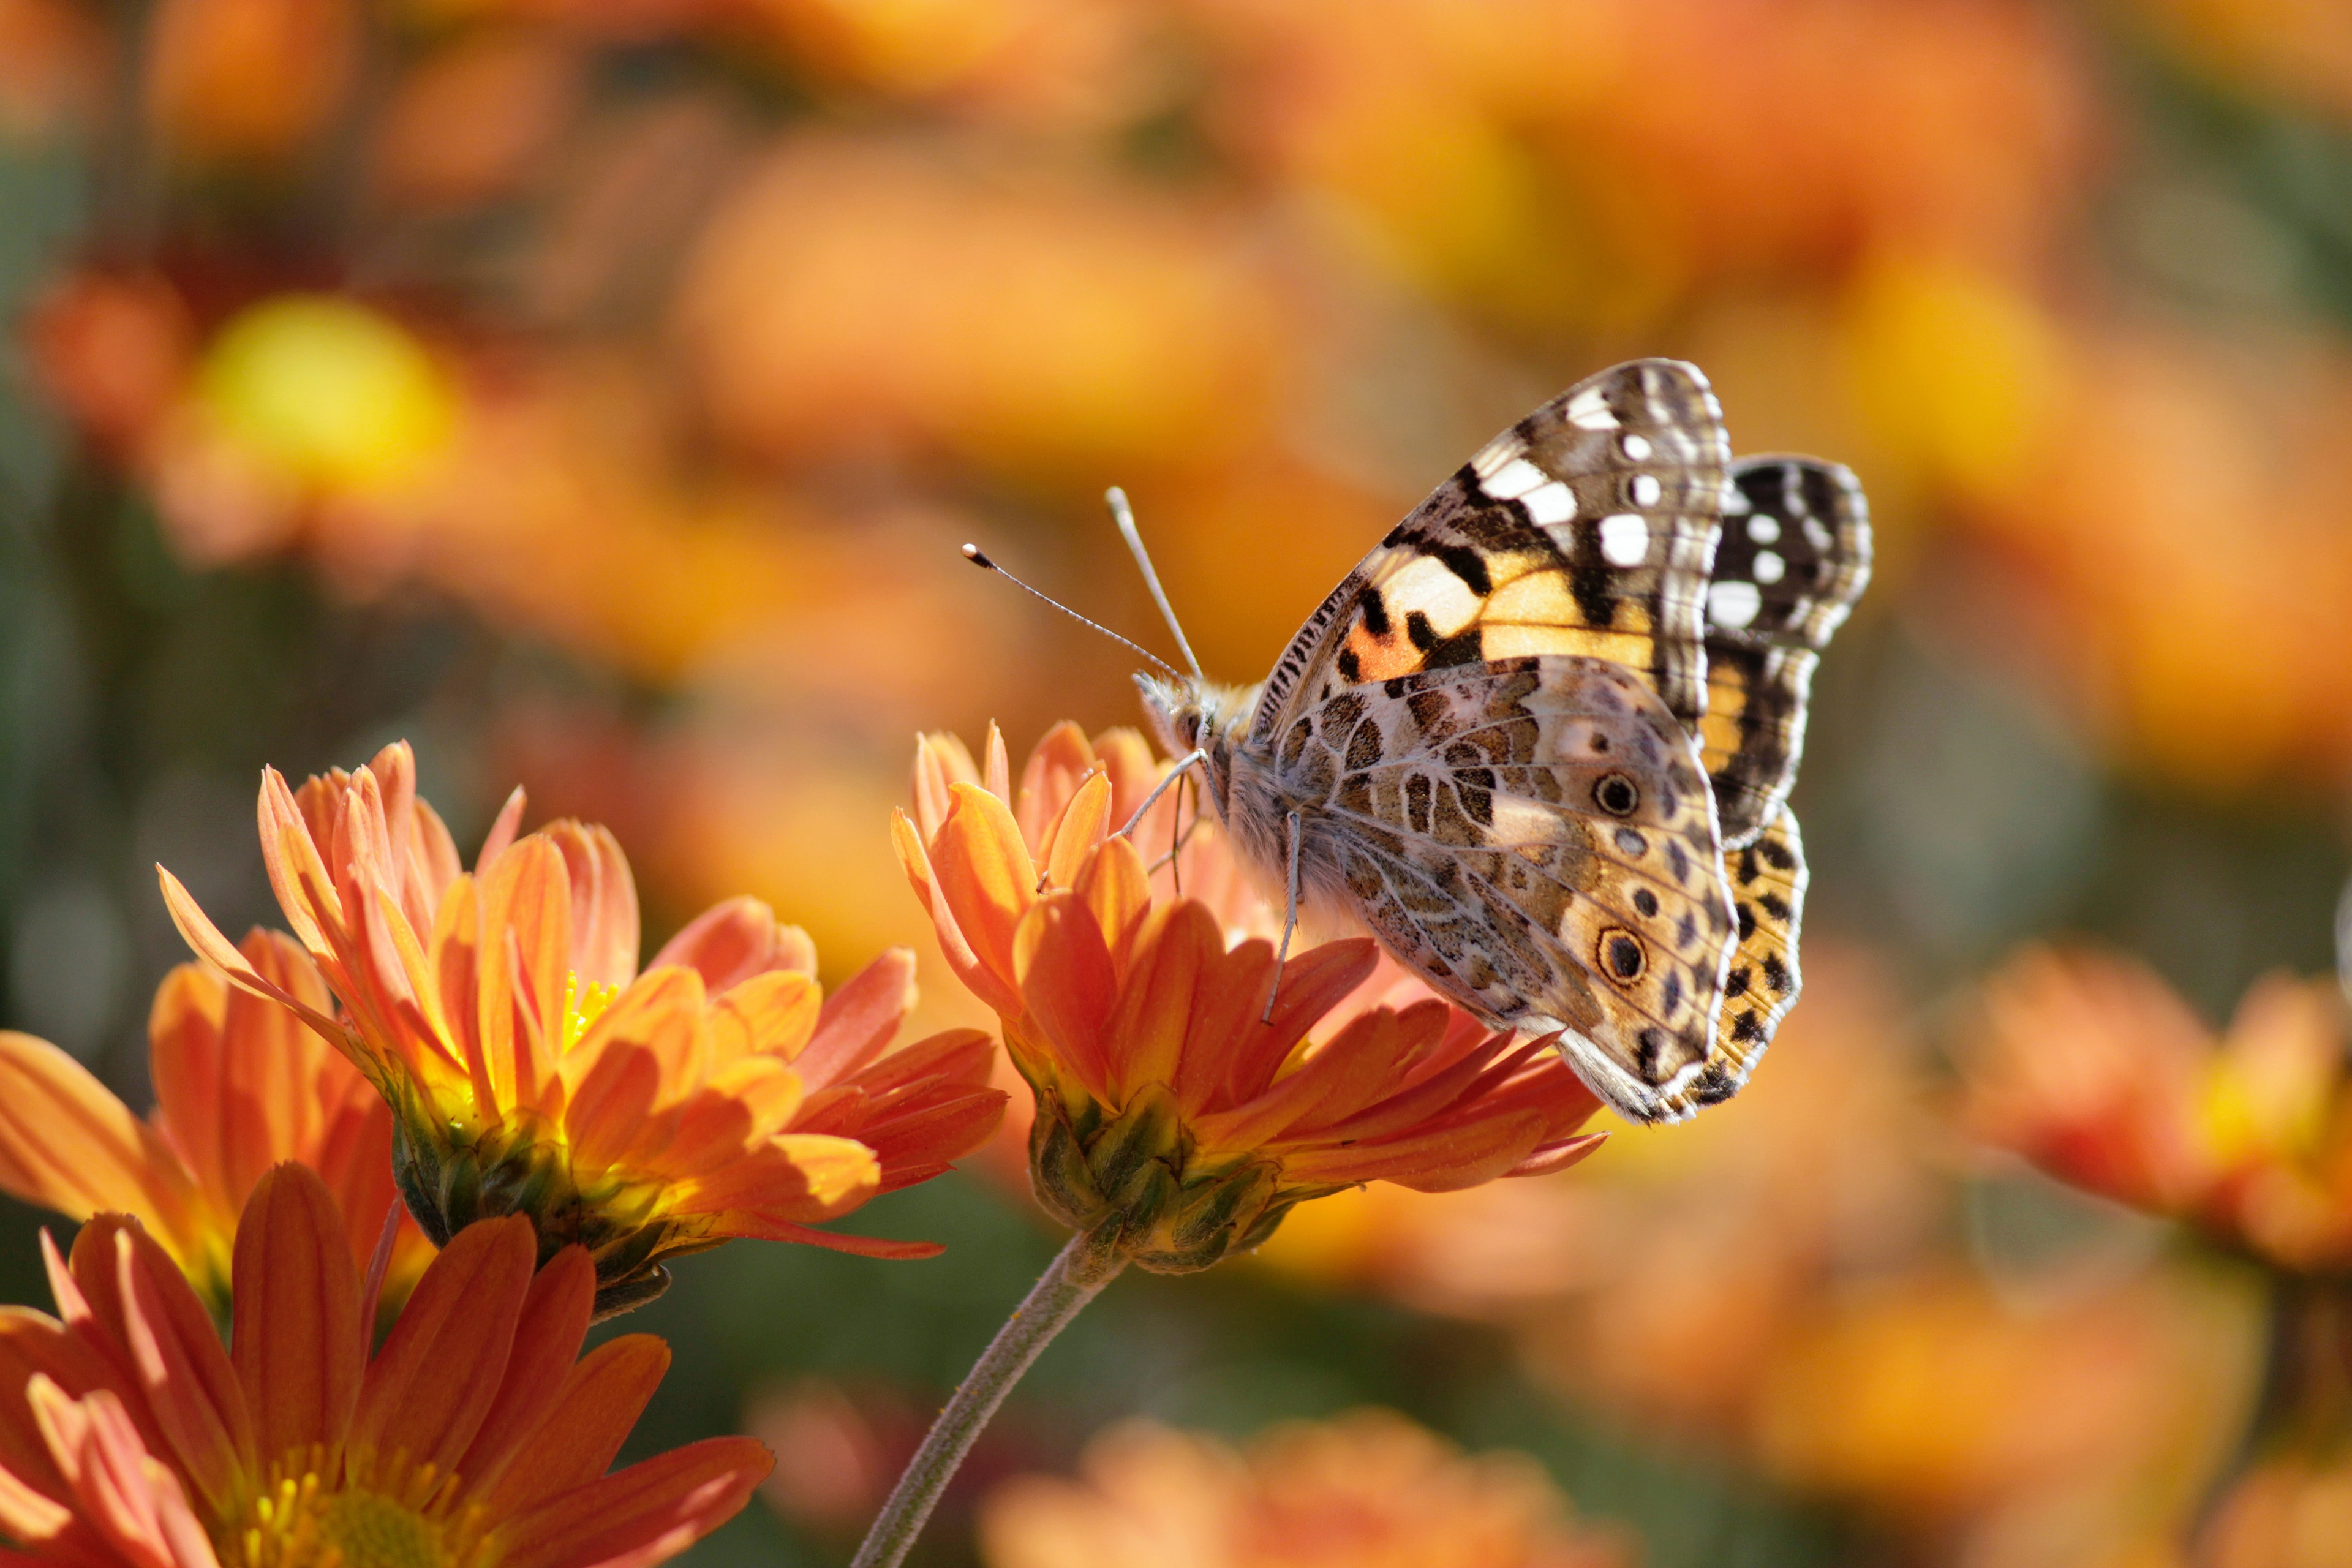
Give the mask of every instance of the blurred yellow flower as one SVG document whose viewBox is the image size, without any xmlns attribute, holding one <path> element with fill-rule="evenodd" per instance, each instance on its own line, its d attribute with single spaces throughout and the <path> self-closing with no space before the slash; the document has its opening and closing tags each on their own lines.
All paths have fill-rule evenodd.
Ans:
<svg viewBox="0 0 2352 1568">
<path fill-rule="evenodd" d="M 2034 947 L 2019 952 L 1984 984 L 1981 1021 L 1969 1052 L 1967 1121 L 1980 1138 L 2014 1150 L 2064 1182 L 2191 1226 L 2225 1247 L 2246 1250 L 2284 1269 L 2329 1274 L 2352 1265 L 2352 1074 L 2347 1070 L 2345 1004 L 2333 981 L 2270 976 L 2246 994 L 2228 1030 L 2217 1037 L 2158 977 L 2134 960 L 2088 950 Z"/>
<path fill-rule="evenodd" d="M 404 479 L 446 447 L 456 425 L 458 394 L 415 336 L 387 316 L 348 298 L 330 295 L 280 295 L 249 307 L 222 327 L 196 368 L 200 400 L 222 434 L 254 460 L 307 487 L 339 489 L 371 487 Z"/>
</svg>

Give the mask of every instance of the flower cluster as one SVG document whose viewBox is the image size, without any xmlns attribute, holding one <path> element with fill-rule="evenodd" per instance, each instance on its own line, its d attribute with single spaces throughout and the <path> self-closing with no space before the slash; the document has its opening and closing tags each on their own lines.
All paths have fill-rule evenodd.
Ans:
<svg viewBox="0 0 2352 1568">
<path fill-rule="evenodd" d="M 1117 837 L 1160 771 L 1132 737 L 1106 740 L 1103 758 L 1066 725 L 1032 755 L 1014 799 L 1001 742 L 992 734 L 985 774 L 952 740 L 927 740 L 917 759 L 916 816 L 895 820 L 898 854 L 957 973 L 1000 1017 L 1010 1058 L 1036 1094 L 1029 1161 L 1038 1201 L 1075 1229 L 1112 1228 L 1116 1249 L 1149 1269 L 1186 1272 L 1264 1241 L 1295 1204 L 1374 1179 L 1433 1192 L 1562 1168 L 1591 1151 L 1600 1136 L 1579 1134 L 1597 1103 L 1546 1043 L 1496 1035 L 1433 997 L 1399 1007 L 1363 1005 L 1378 960 L 1368 938 L 1328 942 L 1278 964 L 1272 942 L 1248 931 L 1267 922 L 1206 824 L 1193 824 L 1163 896 L 1134 840 L 1158 841 L 1157 824 Z M 1172 875 L 1187 866 L 1210 896 L 1175 897 Z"/>
<path fill-rule="evenodd" d="M 372 1290 L 352 1260 L 343 1219 L 324 1184 L 305 1165 L 285 1163 L 259 1178 L 236 1228 L 232 1342 L 225 1352 L 206 1309 L 164 1249 L 128 1215 L 101 1215 L 81 1228 L 68 1261 L 46 1248 L 57 1316 L 14 1309 L 0 1326 L 14 1375 L 0 1392 L 0 1524 L 25 1561 L 91 1568 L 584 1568 L 669 1557 L 735 1513 L 772 1465 L 764 1447 L 748 1438 L 713 1438 L 604 1474 L 668 1363 L 667 1347 L 649 1335 L 623 1336 L 580 1358 L 596 1290 L 595 1268 L 581 1248 L 566 1247 L 534 1273 L 537 1250 L 528 1221 L 516 1217 L 475 1226 L 455 1238 L 426 1270 L 381 1350 L 369 1354 Z"/>
<path fill-rule="evenodd" d="M 889 952 L 825 997 L 806 937 L 748 898 L 719 905 L 688 925 L 638 973 L 638 907 L 626 860 L 608 831 L 567 821 L 520 837 L 520 792 L 511 798 L 467 873 L 439 818 L 416 793 L 413 755 L 402 743 L 357 772 L 311 779 L 298 793 L 269 771 L 259 803 L 263 853 L 283 911 L 339 1004 L 339 1016 L 271 978 L 224 939 L 173 877 L 162 873 L 167 904 L 192 946 L 238 985 L 292 1010 L 346 1053 L 394 1109 L 394 1165 L 411 1212 L 444 1245 L 477 1217 L 530 1215 L 543 1258 L 576 1242 L 596 1261 L 600 1311 L 618 1311 L 667 1288 L 662 1259 L 742 1237 L 797 1241 L 888 1257 L 927 1256 L 935 1247 L 856 1238 L 814 1228 L 885 1191 L 932 1177 L 988 1137 L 1001 1114 L 1003 1094 L 985 1086 L 993 1046 L 979 1030 L 951 1031 L 885 1054 L 911 999 L 911 957 Z"/>
<path fill-rule="evenodd" d="M 2015 956 L 1983 986 L 1982 1020 L 1970 1056 L 1967 1117 L 1980 1137 L 2021 1153 L 2060 1179 L 2111 1199 L 2188 1223 L 2221 1244 L 2294 1272 L 2336 1272 L 2352 1265 L 2352 1073 L 2347 1069 L 2345 1002 L 2333 981 L 2269 976 L 2244 995 L 2228 1029 L 2218 1037 L 2172 990 L 2139 963 L 2099 952 L 2035 947 Z"/>
<path fill-rule="evenodd" d="M 153 999 L 149 1026 L 155 1111 L 143 1123 L 81 1065 L 52 1044 L 0 1031 L 0 1189 L 79 1221 L 109 1210 L 135 1215 L 218 1312 L 227 1308 L 236 1219 L 262 1173 L 281 1161 L 298 1161 L 320 1173 L 350 1222 L 349 1244 L 357 1260 L 367 1260 L 394 1205 L 390 1110 L 361 1072 L 285 1007 L 229 986 L 212 967 L 188 963 L 169 972 Z M 244 966 L 315 1011 L 332 1005 L 302 949 L 280 933 L 256 930 L 236 950 Z M 412 1219 L 402 1214 L 384 1279 L 384 1305 L 397 1309 L 431 1257 L 432 1247 Z"/>
<path fill-rule="evenodd" d="M 1449 1568 L 1620 1568 L 1628 1555 L 1607 1533 L 1570 1524 L 1565 1501 L 1532 1462 L 1518 1455 L 1465 1456 L 1430 1433 L 1387 1411 L 1358 1410 L 1324 1422 L 1277 1427 L 1238 1453 L 1213 1439 L 1137 1420 L 1112 1427 L 1087 1445 L 1077 1480 L 1028 1475 L 1007 1482 L 988 1499 L 982 1516 L 982 1550 L 989 1568 L 1051 1568 L 1086 1563 L 1183 1563 L 1194 1568 L 1317 1568 L 1385 1563 Z"/>
</svg>

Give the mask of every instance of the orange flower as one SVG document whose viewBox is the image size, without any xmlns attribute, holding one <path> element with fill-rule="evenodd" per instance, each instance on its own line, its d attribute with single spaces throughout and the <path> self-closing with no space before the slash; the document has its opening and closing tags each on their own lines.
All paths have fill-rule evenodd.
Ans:
<svg viewBox="0 0 2352 1568">
<path fill-rule="evenodd" d="M 391 1173 L 392 1116 L 358 1071 L 278 1006 L 234 991 L 209 969 L 190 963 L 173 969 L 159 987 L 150 1016 L 151 1071 L 158 1105 L 144 1123 L 74 1058 L 46 1041 L 0 1031 L 0 1189 L 80 1222 L 103 1210 L 135 1215 L 218 1311 L 228 1306 L 236 1221 L 257 1181 L 273 1163 L 295 1160 L 321 1174 L 351 1224 L 349 1245 L 359 1264 L 370 1258 L 396 1196 Z M 314 967 L 290 938 L 257 928 L 237 949 L 244 962 L 279 987 L 321 1009 L 331 1005 Z M 385 1304 L 397 1308 L 432 1256 L 432 1247 L 412 1221 L 403 1217 L 385 1279 Z"/>
<path fill-rule="evenodd" d="M 1409 1563 L 1434 1568 L 1612 1568 L 1629 1558 L 1617 1541 L 1566 1527 L 1567 1502 L 1525 1456 L 1503 1453 L 1465 1457 L 1444 1441 L 1391 1412 L 1360 1409 L 1332 1420 L 1276 1428 L 1238 1456 L 1221 1443 L 1141 1421 L 1125 1423 L 1094 1438 L 1081 1459 L 1081 1480 L 1022 1476 L 998 1488 L 982 1506 L 982 1551 L 989 1568 L 1070 1568 L 1098 1563 L 1150 1563 L 1192 1568 L 1315 1568 L 1321 1564 Z"/>
<path fill-rule="evenodd" d="M 2352 1265 L 2352 1086 L 2346 1070 L 2344 1003 L 2333 982 L 2268 976 L 2244 996 L 2227 1034 L 2219 1040 L 2153 973 L 2127 959 L 2088 952 L 2028 948 L 1986 984 L 1982 1024 L 1970 1066 L 1967 1117 L 1981 1137 L 2016 1151 L 2062 1180 L 2137 1207 L 2189 1222 L 2225 1246 L 2248 1250 L 2289 1271 L 2330 1272 Z"/>
<path fill-rule="evenodd" d="M 954 742 L 928 741 L 918 755 L 915 820 L 899 813 L 893 828 L 900 858 L 953 968 L 1002 1018 L 1011 1058 L 1037 1096 L 1029 1157 L 1038 1199 L 1067 1225 L 1113 1237 L 1117 1250 L 1150 1269 L 1188 1271 L 1263 1241 L 1294 1204 L 1375 1178 L 1433 1192 L 1561 1168 L 1591 1152 L 1600 1136 L 1576 1134 L 1597 1103 L 1544 1041 L 1517 1043 L 1433 999 L 1334 1016 L 1377 968 L 1373 942 L 1359 937 L 1312 947 L 1284 963 L 1271 1023 L 1260 1022 L 1277 975 L 1273 944 L 1260 936 L 1228 939 L 1269 921 L 1202 823 L 1180 858 L 1206 898 L 1158 894 L 1134 842 L 1107 837 L 1159 769 L 1137 767 L 1139 742 L 1107 739 L 1108 765 L 1066 725 L 1032 756 L 1017 804 L 1011 799 L 1001 740 L 992 734 L 985 787 Z M 1162 843 L 1155 826 L 1135 837 Z"/>
<path fill-rule="evenodd" d="M 732 1515 L 772 1464 L 765 1448 L 749 1438 L 713 1438 L 604 1474 L 667 1365 L 667 1347 L 651 1335 L 624 1335 L 576 1362 L 596 1295 L 596 1269 L 583 1249 L 567 1247 L 534 1276 L 533 1232 L 520 1215 L 481 1223 L 457 1236 L 426 1271 L 378 1353 L 369 1357 L 368 1297 L 331 1194 L 309 1168 L 289 1163 L 260 1178 L 237 1226 L 232 1345 L 225 1352 L 206 1310 L 158 1244 L 129 1215 L 103 1215 L 82 1228 L 67 1264 L 43 1238 L 58 1317 L 15 1308 L 0 1325 L 12 1374 L 0 1390 L 0 1526 L 26 1560 L 96 1568 L 643 1568 L 674 1555 Z"/>
<path fill-rule="evenodd" d="M 412 1213 L 443 1243 L 477 1217 L 523 1212 L 537 1225 L 542 1258 L 577 1241 L 595 1258 L 605 1314 L 650 1299 L 667 1285 L 660 1259 L 743 1236 L 797 1241 L 886 1257 L 929 1256 L 937 1247 L 847 1237 L 813 1229 L 886 1191 L 936 1176 L 994 1129 L 1004 1096 L 984 1086 L 994 1047 L 981 1031 L 951 1031 L 884 1055 L 911 1001 L 912 955 L 893 951 L 824 998 L 807 937 L 749 898 L 719 905 L 682 930 L 639 974 L 637 902 L 625 858 L 609 831 L 566 821 L 518 838 L 521 793 L 509 799 L 470 875 L 461 871 L 446 829 L 415 792 L 413 755 L 399 743 L 358 773 L 311 779 L 298 794 L 269 770 L 259 798 L 264 855 L 283 909 L 345 1012 L 340 1020 L 259 973 L 227 944 L 174 879 L 163 872 L 167 903 L 192 946 L 241 985 L 288 1005 L 347 1053 L 394 1109 L 394 1171 Z"/>
</svg>

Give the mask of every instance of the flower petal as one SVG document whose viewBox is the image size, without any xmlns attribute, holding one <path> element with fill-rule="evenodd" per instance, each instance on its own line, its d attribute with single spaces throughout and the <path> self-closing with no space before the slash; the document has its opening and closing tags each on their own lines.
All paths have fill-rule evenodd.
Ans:
<svg viewBox="0 0 2352 1568">
<path fill-rule="evenodd" d="M 682 1551 L 734 1515 L 773 1467 L 773 1457 L 762 1444 L 747 1437 L 709 1438 L 656 1457 L 558 1496 L 499 1531 L 500 1568 L 647 1568 Z"/>
<path fill-rule="evenodd" d="M 603 1344 L 569 1369 L 555 1400 L 542 1414 L 536 1427 L 490 1488 L 484 1505 L 490 1518 L 513 1517 L 549 1497 L 580 1487 L 604 1474 L 667 1372 L 671 1357 L 667 1344 L 656 1335 L 639 1333 L 620 1336 Z"/>
<path fill-rule="evenodd" d="M 1008 986 L 1015 983 L 1018 972 L 1013 962 L 1014 931 L 1022 917 L 1034 901 L 1036 869 L 1008 807 L 996 796 L 971 784 L 952 785 L 950 811 L 928 853 L 938 889 L 980 966 Z"/>
<path fill-rule="evenodd" d="M 586 1249 L 573 1245 L 562 1249 L 533 1279 L 522 1310 L 503 1382 L 479 1432 L 459 1465 L 457 1472 L 478 1489 L 490 1486 L 562 1401 L 593 1313 L 598 1279 Z"/>
<path fill-rule="evenodd" d="M 349 1442 L 354 1452 L 385 1455 L 404 1449 L 414 1461 L 450 1468 L 470 1445 L 503 1378 L 535 1260 L 535 1236 L 529 1216 L 517 1215 L 472 1224 L 454 1237 L 426 1271 L 383 1347 L 367 1368 Z"/>
<path fill-rule="evenodd" d="M 136 1226 L 125 1226 L 113 1237 L 123 1337 L 148 1406 L 180 1467 L 214 1510 L 223 1510 L 232 1502 L 241 1468 L 249 1470 L 255 1455 L 252 1427 L 242 1387 L 208 1311 L 160 1245 Z"/>
<path fill-rule="evenodd" d="M 908 949 L 891 947 L 825 997 L 808 1047 L 793 1065 L 814 1089 L 844 1080 L 882 1054 L 915 1002 L 915 957 Z"/>
<path fill-rule="evenodd" d="M 714 997 L 754 976 L 782 969 L 794 970 L 814 976 L 816 965 L 813 942 L 800 928 L 781 923 L 768 904 L 746 895 L 715 905 L 677 931 L 645 967 L 647 971 L 674 964 L 692 968 L 702 975 L 707 989 Z"/>
<path fill-rule="evenodd" d="M 200 1201 L 194 1178 L 163 1139 L 74 1059 L 48 1043 L 13 1031 L 0 1031 L 0 1185 L 17 1197 L 80 1220 L 103 1210 L 134 1214 L 182 1248 L 193 1250 Z"/>
<path fill-rule="evenodd" d="M 253 1422 L 257 1452 L 264 1463 L 314 1443 L 339 1456 L 352 1419 L 363 1373 L 370 1326 L 362 1320 L 362 1284 L 345 1223 L 326 1186 L 309 1167 L 289 1162 L 267 1172 L 256 1184 L 236 1231 L 231 1354 Z"/>
</svg>

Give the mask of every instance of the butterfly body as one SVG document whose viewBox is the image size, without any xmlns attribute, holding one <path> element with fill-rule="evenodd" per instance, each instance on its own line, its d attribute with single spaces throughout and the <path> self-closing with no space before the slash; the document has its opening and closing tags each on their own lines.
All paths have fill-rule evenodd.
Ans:
<svg viewBox="0 0 2352 1568">
<path fill-rule="evenodd" d="M 1493 1026 L 1557 1036 L 1563 1054 L 1594 1090 L 1633 1120 L 1675 1120 L 1736 1091 L 1795 996 L 1803 858 L 1785 798 L 1801 745 L 1805 689 L 1817 653 L 1867 578 L 1868 529 L 1850 475 L 1811 459 L 1772 458 L 1734 468 L 1713 395 L 1693 366 L 1638 360 L 1582 382 L 1496 438 L 1412 513 L 1318 606 L 1259 688 L 1139 676 L 1147 709 L 1171 750 L 1203 755 L 1209 795 L 1241 860 L 1277 899 L 1363 927 L 1433 987 Z M 1729 580 L 1716 560 L 1727 520 L 1741 527 Z"/>
</svg>

